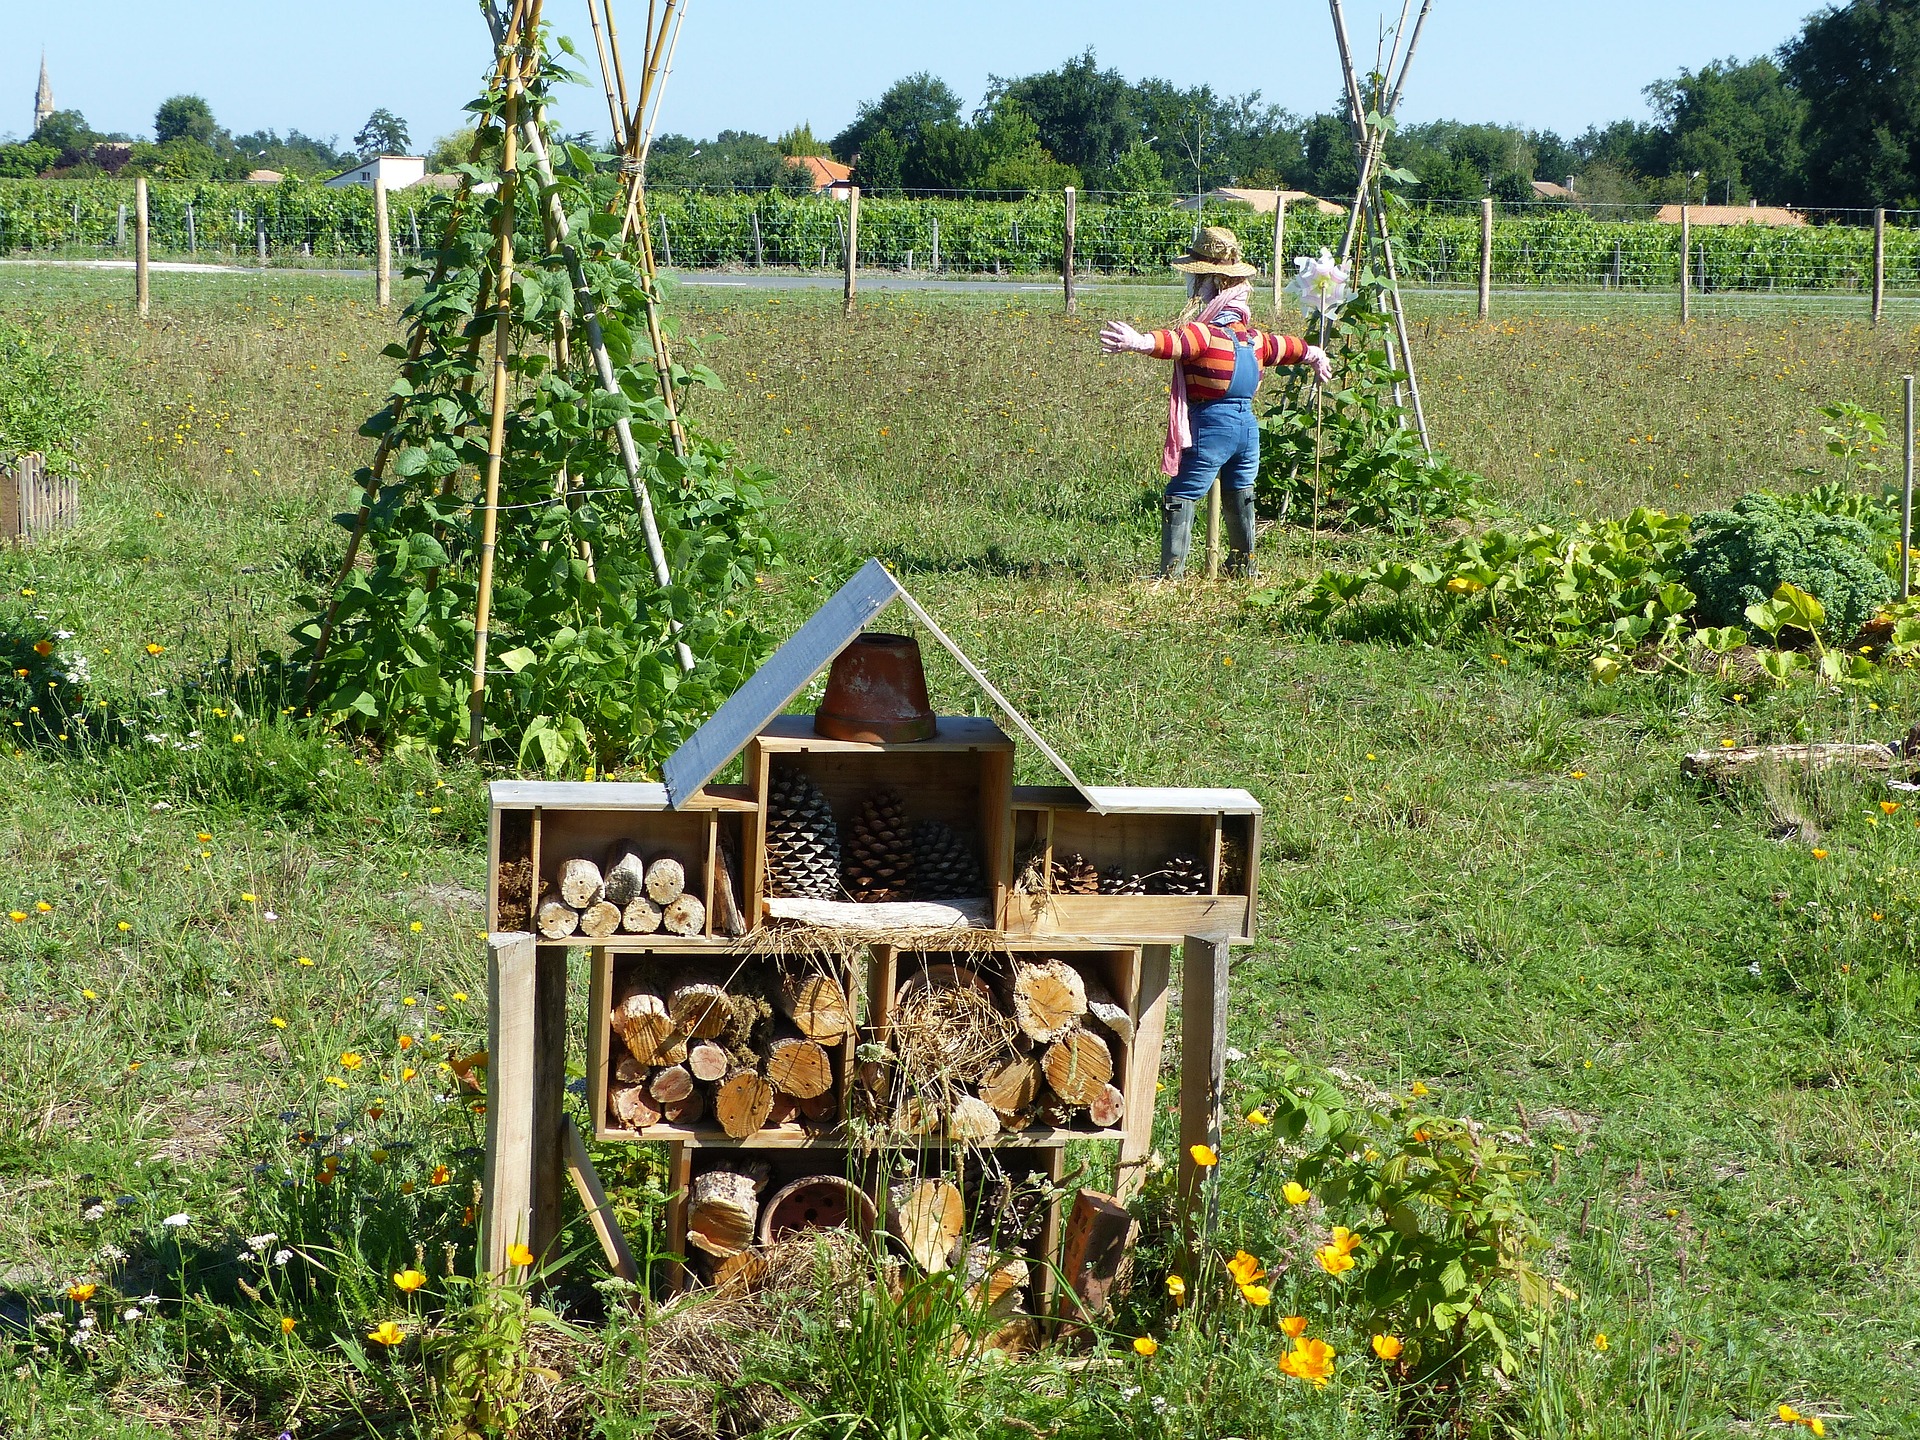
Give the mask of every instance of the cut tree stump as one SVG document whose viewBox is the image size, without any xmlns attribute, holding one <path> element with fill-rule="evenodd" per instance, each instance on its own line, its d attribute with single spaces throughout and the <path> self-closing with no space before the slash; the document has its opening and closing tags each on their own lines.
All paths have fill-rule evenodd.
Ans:
<svg viewBox="0 0 1920 1440">
<path fill-rule="evenodd" d="M 644 894 L 645 862 L 631 840 L 622 838 L 609 847 L 603 864 L 603 893 L 606 900 L 625 909 L 638 894 Z"/>
<path fill-rule="evenodd" d="M 648 863 L 645 874 L 645 889 L 649 897 L 664 907 L 686 892 L 686 867 L 680 859 L 670 854 L 661 854 Z"/>
<path fill-rule="evenodd" d="M 975 1096 L 967 1095 L 958 1099 L 949 1112 L 946 1125 L 946 1139 L 960 1143 L 989 1141 L 998 1135 L 1002 1128 L 998 1114 L 987 1102 Z"/>
<path fill-rule="evenodd" d="M 612 1009 L 611 1027 L 621 1039 L 634 1059 L 645 1066 L 657 1063 L 655 1058 L 675 1030 L 666 1004 L 656 993 L 641 987 L 631 987 L 623 992 Z"/>
<path fill-rule="evenodd" d="M 630 900 L 625 907 L 622 916 L 622 928 L 626 933 L 641 934 L 654 934 L 661 928 L 663 921 L 663 910 L 648 897 L 642 894 Z"/>
<path fill-rule="evenodd" d="M 1099 983 L 1090 979 L 1083 979 L 1088 1011 L 1095 1020 L 1121 1041 L 1131 1044 L 1134 1037 L 1134 1024 L 1126 1009 Z"/>
<path fill-rule="evenodd" d="M 682 894 L 667 904 L 663 912 L 663 927 L 670 933 L 683 936 L 699 935 L 704 930 L 706 914 L 704 904 L 692 894 Z"/>
<path fill-rule="evenodd" d="M 688 1069 L 696 1080 L 712 1083 L 724 1079 L 731 1062 L 725 1050 L 719 1046 L 705 1041 L 689 1045 L 688 1057 L 686 1063 Z"/>
<path fill-rule="evenodd" d="M 608 1102 L 610 1116 L 617 1124 L 630 1129 L 645 1129 L 661 1120 L 661 1112 L 642 1084 L 616 1086 L 609 1091 Z"/>
<path fill-rule="evenodd" d="M 773 1106 L 775 1090 L 765 1077 L 752 1070 L 741 1070 L 723 1080 L 715 1093 L 713 1108 L 714 1117 L 728 1137 L 745 1140 L 764 1128 Z"/>
<path fill-rule="evenodd" d="M 581 914 L 579 922 L 580 933 L 592 938 L 602 938 L 615 934 L 620 928 L 622 921 L 622 912 L 620 907 L 605 899 L 594 904 Z"/>
<path fill-rule="evenodd" d="M 766 1075 L 777 1089 L 798 1099 L 812 1099 L 826 1093 L 833 1085 L 833 1067 L 827 1051 L 815 1041 L 799 1038 L 780 1038 L 770 1044 L 766 1065 Z"/>
<path fill-rule="evenodd" d="M 1090 1106 L 1101 1099 L 1113 1076 L 1112 1054 L 1105 1039 L 1084 1029 L 1074 1029 L 1049 1046 L 1041 1063 L 1049 1085 L 1061 1100 L 1071 1106 Z"/>
<path fill-rule="evenodd" d="M 684 1065 L 677 1064 L 661 1068 L 649 1082 L 649 1093 L 664 1106 L 683 1100 L 694 1093 L 694 1078 Z"/>
<path fill-rule="evenodd" d="M 767 1181 L 763 1173 L 751 1166 L 747 1171 L 713 1170 L 694 1177 L 688 1190 L 687 1235 L 688 1243 L 715 1257 L 723 1258 L 741 1253 L 753 1245 L 758 1215 L 758 1194 Z"/>
<path fill-rule="evenodd" d="M 991 1069 L 978 1085 L 979 1097 L 1004 1119 L 1008 1116 L 1023 1112 L 1037 1101 L 1043 1081 L 1041 1064 L 1037 1057 L 1028 1055 L 1017 1057 Z"/>
<path fill-rule="evenodd" d="M 563 860 L 558 871 L 558 887 L 561 899 L 576 910 L 584 910 L 603 897 L 603 879 L 599 866 L 591 860 L 581 857 Z"/>
<path fill-rule="evenodd" d="M 733 1020 L 733 1010 L 726 991 L 721 985 L 703 976 L 692 975 L 679 978 L 669 992 L 666 1002 L 675 1027 L 692 1039 L 710 1039 L 722 1033 Z"/>
<path fill-rule="evenodd" d="M 580 917 L 577 911 L 559 899 L 547 899 L 540 904 L 537 917 L 537 924 L 541 934 L 546 938 L 556 940 L 568 938 L 578 930 Z"/>
<path fill-rule="evenodd" d="M 776 995 L 778 1007 L 808 1039 L 819 1042 L 839 1041 L 853 1025 L 846 992 L 835 978 L 818 972 L 807 973 L 781 976 Z"/>
<path fill-rule="evenodd" d="M 1073 1028 L 1088 1009 L 1087 995 L 1079 973 L 1063 961 L 1053 959 L 1035 962 L 1015 962 L 1009 984 L 1011 1012 L 1021 1031 L 1035 1042 L 1045 1043 L 1057 1040 Z"/>
<path fill-rule="evenodd" d="M 888 1230 L 902 1243 L 911 1259 L 926 1274 L 937 1274 L 949 1268 L 965 1228 L 964 1198 L 958 1187 L 946 1180 L 923 1179 L 895 1184 L 889 1191 Z"/>
</svg>

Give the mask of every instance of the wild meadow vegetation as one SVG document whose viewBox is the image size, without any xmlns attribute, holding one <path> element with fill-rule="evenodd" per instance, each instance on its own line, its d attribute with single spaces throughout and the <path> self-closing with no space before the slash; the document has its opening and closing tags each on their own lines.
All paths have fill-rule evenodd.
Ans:
<svg viewBox="0 0 1920 1440">
<path fill-rule="evenodd" d="M 341 554 L 362 421 L 388 387 L 395 326 L 346 281 L 156 276 L 154 321 L 140 326 L 119 280 L 8 269 L 0 278 L 0 320 L 77 357 L 105 407 L 86 442 L 82 525 L 50 543 L 0 553 L 0 634 L 21 637 L 19 709 L 83 689 L 90 724 L 0 749 L 0 1431 L 38 1436 L 429 1434 L 502 1421 L 498 1376 L 526 1374 L 524 1434 L 875 1436 L 1685 1436 L 1920 1432 L 1916 1220 L 1920 805 L 1869 776 L 1766 772 L 1717 788 L 1681 773 L 1685 752 L 1785 739 L 1899 740 L 1920 717 L 1911 671 L 1888 664 L 1846 686 L 1708 663 L 1625 665 L 1611 681 L 1496 626 L 1318 622 L 1287 597 L 1329 572 L 1416 563 L 1484 531 L 1695 515 L 1833 480 L 1876 491 L 1884 450 L 1829 454 L 1821 408 L 1845 402 L 1892 414 L 1912 331 L 1803 319 L 1427 318 L 1415 324 L 1429 414 L 1449 462 L 1480 478 L 1471 515 L 1409 527 L 1276 525 L 1263 540 L 1260 583 L 1153 585 L 1162 367 L 1098 354 L 1101 320 L 1167 316 L 1170 291 L 1094 292 L 1070 320 L 1050 297 L 873 296 L 844 321 L 835 296 L 679 290 L 671 308 L 728 388 L 696 400 L 700 425 L 772 471 L 783 560 L 754 590 L 754 620 L 784 634 L 870 554 L 883 558 L 1088 780 L 1248 786 L 1266 805 L 1261 943 L 1237 956 L 1216 1243 L 1174 1296 L 1167 1174 L 1148 1185 L 1136 1285 L 1092 1363 L 950 1360 L 951 1312 L 803 1266 L 787 1309 L 727 1332 L 721 1364 L 592 1286 L 599 1258 L 574 1210 L 572 1274 L 549 1298 L 578 1331 L 526 1324 L 514 1296 L 474 1288 L 470 1207 L 485 1123 L 460 1072 L 484 1040 L 484 772 L 419 751 L 389 755 L 319 733 L 291 699 L 236 682 L 293 627 Z M 1444 1352 L 1452 1318 L 1386 1295 L 1380 1254 L 1485 1274 L 1474 1237 L 1520 1239 L 1470 1367 L 1412 1386 L 1410 1357 Z M 1420 1249 L 1391 1225 L 1416 1152 L 1445 1176 L 1455 1249 Z M 659 1213 L 661 1170 L 642 1146 L 596 1154 L 641 1247 Z M 932 656 L 936 704 L 975 704 L 962 674 Z"/>
</svg>

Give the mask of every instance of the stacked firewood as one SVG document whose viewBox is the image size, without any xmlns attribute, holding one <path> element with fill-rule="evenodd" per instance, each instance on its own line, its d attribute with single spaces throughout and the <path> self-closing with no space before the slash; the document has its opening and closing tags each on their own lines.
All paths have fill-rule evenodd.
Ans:
<svg viewBox="0 0 1920 1440">
<path fill-rule="evenodd" d="M 1061 958 L 1013 957 L 995 984 L 959 964 L 927 964 L 907 975 L 897 989 L 886 1045 L 863 1047 L 861 1075 L 868 1110 L 897 1132 L 918 1136 L 940 1135 L 953 1142 L 988 1143 L 1003 1131 L 1021 1131 L 1035 1126 L 1104 1130 L 1119 1127 L 1125 1115 L 1118 1047 L 1132 1044 L 1133 1016 L 1098 982 Z"/>
<path fill-rule="evenodd" d="M 706 905 L 693 891 L 699 888 L 692 868 L 678 855 L 664 850 L 647 857 L 629 840 L 614 841 L 600 861 L 579 855 L 561 860 L 552 883 L 544 882 L 535 920 L 541 936 L 558 941 L 577 934 L 598 939 L 622 934 L 696 936 L 706 931 Z M 714 888 L 718 929 L 733 936 L 743 932 L 724 852 L 719 858 Z"/>
<path fill-rule="evenodd" d="M 685 1129 L 710 1124 L 734 1139 L 746 1139 L 767 1128 L 793 1123 L 827 1127 L 839 1119 L 839 1089 L 832 1051 L 853 1027 L 853 1015 L 844 986 L 834 977 L 816 971 L 779 975 L 766 996 L 739 988 L 737 980 L 713 966 L 694 965 L 666 976 L 644 975 L 619 986 L 612 1006 L 610 1027 L 618 1040 L 609 1075 L 608 1114 L 610 1124 L 639 1132 L 662 1122 Z"/>
</svg>

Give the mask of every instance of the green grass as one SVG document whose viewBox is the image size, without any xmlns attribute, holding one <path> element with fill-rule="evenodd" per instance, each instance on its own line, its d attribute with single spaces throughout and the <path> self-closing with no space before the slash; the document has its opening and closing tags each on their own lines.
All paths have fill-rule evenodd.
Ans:
<svg viewBox="0 0 1920 1440">
<path fill-rule="evenodd" d="M 1443 1108 L 1512 1130 L 1535 1157 L 1551 1268 L 1577 1296 L 1513 1428 L 1529 1437 L 1747 1434 L 1785 1400 L 1848 1436 L 1920 1434 L 1916 1091 L 1920 830 L 1863 782 L 1757 783 L 1723 797 L 1682 777 L 1679 755 L 1726 740 L 1899 737 L 1917 717 L 1910 676 L 1854 700 L 1664 676 L 1606 688 L 1487 643 L 1447 650 L 1344 643 L 1269 628 L 1225 585 L 1150 586 L 1163 367 L 1100 357 L 1091 340 L 1108 309 L 1157 297 L 1095 297 L 1070 321 L 1047 298 L 873 297 L 842 322 L 836 296 L 677 293 L 674 309 L 731 388 L 699 402 L 704 421 L 780 472 L 791 565 L 765 588 L 769 621 L 789 628 L 870 553 L 886 559 L 1087 781 L 1247 785 L 1267 806 L 1261 943 L 1235 960 L 1234 1045 L 1285 1048 L 1394 1088 L 1422 1078 Z M 351 1365 L 333 1337 L 403 1310 L 390 1287 L 251 1301 L 232 1237 L 257 1229 L 354 1240 L 373 1276 L 460 1238 L 479 1121 L 395 1078 L 402 1032 L 432 1061 L 483 1042 L 481 947 L 485 776 L 337 747 L 214 686 L 161 702 L 171 742 L 65 757 L 0 751 L 0 908 L 29 912 L 0 943 L 0 1305 L 94 1276 L 165 1302 L 89 1371 L 17 1349 L 0 1381 L 0 1431 L 53 1435 L 276 1433 L 289 1413 L 384 1433 L 402 1424 L 411 1355 Z M 327 517 L 346 503 L 391 329 L 352 281 L 156 276 L 154 324 L 132 320 L 125 277 L 5 271 L 0 310 L 65 335 L 111 389 L 80 529 L 50 545 L 0 553 L 0 595 L 22 591 L 78 636 L 108 686 L 144 693 L 273 646 L 342 543 Z M 1889 411 L 1914 335 L 1826 321 L 1515 318 L 1486 329 L 1437 314 L 1416 333 L 1436 437 L 1519 515 L 1618 514 L 1639 503 L 1695 511 L 1825 466 L 1815 408 L 1845 398 Z M 1003 1406 L 1067 1433 L 1304 1434 L 1395 1434 L 1353 1334 L 1326 1396 L 1275 1390 L 1272 1341 L 1247 1332 L 1215 1355 L 1170 1342 L 1154 1360 L 1052 1387 L 977 1380 L 954 1399 L 955 1426 L 997 1434 Z M 299 1129 L 350 1121 L 357 1144 L 401 1138 L 379 1168 L 352 1146 L 334 1196 L 281 1186 Z M 1262 545 L 1270 576 L 1367 554 L 1368 540 L 1285 532 Z M 936 699 L 971 705 L 963 676 L 935 656 Z M 1234 1214 L 1257 1235 L 1267 1202 L 1256 1192 Z"/>
</svg>

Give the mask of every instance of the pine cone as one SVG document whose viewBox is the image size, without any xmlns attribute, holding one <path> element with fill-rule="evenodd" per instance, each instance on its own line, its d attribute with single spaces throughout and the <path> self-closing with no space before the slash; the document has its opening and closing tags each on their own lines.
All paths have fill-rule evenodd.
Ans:
<svg viewBox="0 0 1920 1440">
<path fill-rule="evenodd" d="M 773 773 L 769 788 L 766 842 L 766 871 L 769 894 L 773 897 L 831 899 L 838 893 L 842 853 L 836 821 L 824 796 L 801 771 L 790 769 Z"/>
<path fill-rule="evenodd" d="M 1099 893 L 1106 895 L 1134 896 L 1147 894 L 1147 882 L 1143 875 L 1126 871 L 1121 867 L 1115 866 L 1103 873 L 1100 880 Z"/>
<path fill-rule="evenodd" d="M 1205 895 L 1208 890 L 1206 870 L 1199 858 L 1188 853 L 1171 857 L 1157 874 L 1155 887 L 1158 893 L 1181 896 Z"/>
<path fill-rule="evenodd" d="M 867 798 L 853 824 L 847 844 L 844 878 L 846 889 L 857 902 L 903 901 L 909 898 L 914 861 L 914 846 L 902 797 L 889 789 Z"/>
<path fill-rule="evenodd" d="M 1099 870 L 1080 853 L 1072 852 L 1055 858 L 1052 871 L 1052 889 L 1055 894 L 1099 894 L 1101 889 L 1101 879 Z"/>
<path fill-rule="evenodd" d="M 974 897 L 984 894 L 985 888 L 978 860 L 971 844 L 939 820 L 925 820 L 913 832 L 914 892 L 919 899 L 938 900 Z"/>
</svg>

